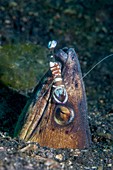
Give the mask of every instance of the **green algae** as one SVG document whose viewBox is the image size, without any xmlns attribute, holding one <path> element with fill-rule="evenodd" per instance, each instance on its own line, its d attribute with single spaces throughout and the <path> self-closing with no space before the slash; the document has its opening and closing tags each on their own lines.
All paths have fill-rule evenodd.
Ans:
<svg viewBox="0 0 113 170">
<path fill-rule="evenodd" d="M 46 48 L 43 47 L 38 45 L 33 44 L 29 43 L 31 44 L 19 44 L 11 45 L 13 44 L 1 46 L 0 51 L 0 69 L 1 67 L 0 74 L 0 81 L 4 84 L 18 90 L 27 90 L 35 86 L 37 82 L 41 77 L 48 67 L 48 64 L 46 56 L 47 55 L 46 52 L 47 52 Z"/>
</svg>

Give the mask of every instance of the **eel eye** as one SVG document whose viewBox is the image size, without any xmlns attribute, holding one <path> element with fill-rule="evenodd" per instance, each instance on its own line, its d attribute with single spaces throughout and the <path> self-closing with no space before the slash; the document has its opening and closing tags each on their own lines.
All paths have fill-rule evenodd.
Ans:
<svg viewBox="0 0 113 170">
<path fill-rule="evenodd" d="M 64 126 L 62 125 L 67 125 L 71 123 L 74 119 L 75 115 L 73 110 L 69 107 L 64 106 L 60 105 L 56 107 L 54 115 L 54 121 L 58 124 Z"/>
</svg>

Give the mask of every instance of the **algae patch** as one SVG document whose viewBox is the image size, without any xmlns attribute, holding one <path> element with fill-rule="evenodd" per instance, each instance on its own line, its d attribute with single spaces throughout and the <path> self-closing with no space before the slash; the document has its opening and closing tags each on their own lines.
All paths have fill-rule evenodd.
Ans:
<svg viewBox="0 0 113 170">
<path fill-rule="evenodd" d="M 10 44 L 12 45 L 5 45 L 0 47 L 0 80 L 2 83 L 18 90 L 26 90 L 31 88 L 36 85 L 36 83 L 47 69 L 47 58 L 44 56 L 48 55 L 46 53 L 46 48 L 42 47 L 38 45 L 30 44 L 18 44 L 14 45 Z"/>
</svg>

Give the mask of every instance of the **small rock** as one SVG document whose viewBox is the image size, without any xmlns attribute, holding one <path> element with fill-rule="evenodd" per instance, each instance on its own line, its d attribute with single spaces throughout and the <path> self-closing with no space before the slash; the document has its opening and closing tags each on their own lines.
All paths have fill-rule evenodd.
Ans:
<svg viewBox="0 0 113 170">
<path fill-rule="evenodd" d="M 55 156 L 56 159 L 60 161 L 64 160 L 63 159 L 63 155 L 61 154 L 59 154 Z"/>
</svg>

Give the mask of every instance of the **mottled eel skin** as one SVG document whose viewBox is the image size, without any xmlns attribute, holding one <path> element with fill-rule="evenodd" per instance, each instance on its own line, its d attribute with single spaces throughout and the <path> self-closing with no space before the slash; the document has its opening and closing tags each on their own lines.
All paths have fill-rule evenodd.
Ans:
<svg viewBox="0 0 113 170">
<path fill-rule="evenodd" d="M 59 105 L 53 101 L 52 94 L 52 89 L 53 89 L 51 85 L 53 80 L 49 71 L 44 77 L 36 87 L 32 97 L 25 107 L 17 123 L 15 131 L 15 136 L 19 135 L 20 139 L 22 139 L 26 141 L 37 142 L 42 146 L 47 146 L 53 148 L 76 148 L 81 149 L 89 147 L 91 141 L 91 137 L 88 123 L 87 112 L 87 106 L 85 90 L 83 81 L 81 78 L 82 76 L 80 66 L 77 55 L 73 48 L 65 49 L 66 50 L 60 49 L 55 55 L 55 59 L 62 64 L 62 78 L 65 85 L 66 90 L 68 94 L 68 101 L 63 105 Z M 68 124 L 68 117 L 65 116 L 65 113 L 61 114 L 58 110 L 63 108 L 64 112 L 68 110 L 71 114 L 71 110 L 74 114 L 74 119 Z M 60 120 L 60 123 L 57 122 L 56 119 Z"/>
</svg>

